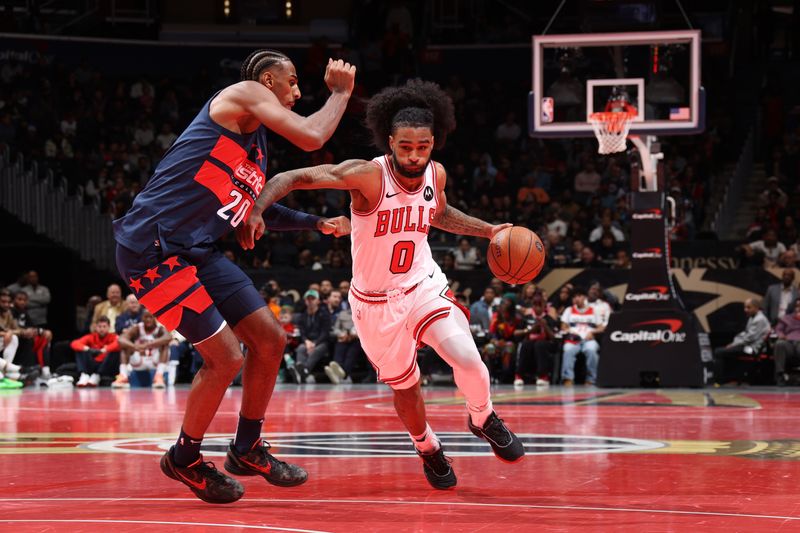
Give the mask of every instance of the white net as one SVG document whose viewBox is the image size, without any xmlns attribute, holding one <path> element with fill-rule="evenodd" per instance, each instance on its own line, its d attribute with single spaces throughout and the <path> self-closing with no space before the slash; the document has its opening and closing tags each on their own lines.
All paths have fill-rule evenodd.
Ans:
<svg viewBox="0 0 800 533">
<path fill-rule="evenodd" d="M 636 114 L 627 111 L 613 112 L 598 112 L 590 115 L 590 120 L 599 143 L 598 154 L 608 154 L 621 152 L 625 150 L 627 145 L 626 142 L 631 123 Z"/>
</svg>

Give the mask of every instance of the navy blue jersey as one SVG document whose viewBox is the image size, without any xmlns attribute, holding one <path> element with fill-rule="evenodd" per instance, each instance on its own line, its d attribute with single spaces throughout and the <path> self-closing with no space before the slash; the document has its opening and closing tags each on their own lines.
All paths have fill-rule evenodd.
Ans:
<svg viewBox="0 0 800 533">
<path fill-rule="evenodd" d="M 215 123 L 209 115 L 210 104 L 216 93 L 203 107 L 196 117 L 165 154 L 145 188 L 138 194 L 127 214 L 114 222 L 114 231 L 117 242 L 135 252 L 142 252 L 152 246 L 160 247 L 164 257 L 197 247 L 208 247 L 246 219 L 266 182 L 267 158 L 267 128 L 262 125 L 254 132 L 247 134 L 237 134 Z"/>
</svg>

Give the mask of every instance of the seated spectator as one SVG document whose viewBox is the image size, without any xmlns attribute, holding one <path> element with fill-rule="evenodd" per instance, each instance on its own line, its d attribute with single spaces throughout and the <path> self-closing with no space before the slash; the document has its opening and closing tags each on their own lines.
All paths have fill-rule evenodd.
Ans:
<svg viewBox="0 0 800 533">
<path fill-rule="evenodd" d="M 795 270 L 787 268 L 782 271 L 782 275 L 781 282 L 769 286 L 763 300 L 763 309 L 771 325 L 776 325 L 800 294 L 797 287 L 794 282 L 795 278 Z"/>
<path fill-rule="evenodd" d="M 604 212 L 599 225 L 593 229 L 589 236 L 589 242 L 594 243 L 598 241 L 606 234 L 610 233 L 616 241 L 620 242 L 625 241 L 625 236 L 623 232 L 613 224 L 611 216 L 608 212 Z"/>
<path fill-rule="evenodd" d="M 558 232 L 550 230 L 548 233 L 547 240 L 548 249 L 547 258 L 551 267 L 568 267 L 572 259 L 570 248 L 563 242 L 562 237 Z"/>
<path fill-rule="evenodd" d="M 112 388 L 130 388 L 129 377 L 131 369 L 143 368 L 148 370 L 155 369 L 155 374 L 152 381 L 152 388 L 157 389 L 166 387 L 164 376 L 170 356 L 170 351 L 168 347 L 172 340 L 172 335 L 155 318 L 149 311 L 143 311 L 142 320 L 133 326 L 128 328 L 119 336 L 120 358 L 119 373 L 112 384 Z"/>
<path fill-rule="evenodd" d="M 295 352 L 296 364 L 288 370 L 293 372 L 298 383 L 307 383 L 312 384 L 317 382 L 312 374 L 318 364 L 329 357 L 328 341 L 331 328 L 331 320 L 327 308 L 320 304 L 318 290 L 310 289 L 304 295 L 306 307 L 305 311 L 296 315 L 294 322 L 298 325 L 301 335 L 301 341 Z"/>
<path fill-rule="evenodd" d="M 121 336 L 126 330 L 142 321 L 142 316 L 145 310 L 141 305 L 137 298 L 134 294 L 130 294 L 124 299 L 125 311 L 116 318 L 114 330 Z"/>
<path fill-rule="evenodd" d="M 785 245 L 778 241 L 776 231 L 770 228 L 765 231 L 762 239 L 741 246 L 744 253 L 745 259 L 749 262 L 755 261 L 757 265 L 766 268 L 775 267 L 779 258 L 786 250 Z M 758 264 L 761 257 L 763 257 L 763 264 Z"/>
<path fill-rule="evenodd" d="M 350 309 L 349 299 L 350 282 L 346 280 L 340 281 L 338 286 L 339 290 L 342 295 L 342 301 L 341 305 L 342 309 Z"/>
<path fill-rule="evenodd" d="M 624 250 L 617 250 L 616 258 L 612 266 L 613 269 L 631 269 L 631 260 L 628 251 L 623 249 Z"/>
<path fill-rule="evenodd" d="M 73 341 L 70 346 L 75 353 L 77 366 L 80 376 L 77 387 L 97 387 L 100 382 L 100 374 L 112 376 L 119 361 L 119 351 L 120 347 L 117 335 L 110 331 L 110 319 L 104 315 L 100 315 L 95 323 L 95 331 Z"/>
<path fill-rule="evenodd" d="M 89 297 L 85 306 L 77 306 L 76 313 L 77 324 L 79 333 L 84 334 L 91 332 L 92 321 L 95 307 L 103 301 L 101 296 L 97 295 L 93 295 Z"/>
<path fill-rule="evenodd" d="M 594 309 L 588 305 L 585 290 L 576 287 L 573 291 L 573 305 L 565 310 L 561 317 L 561 328 L 566 334 L 564 338 L 561 378 L 564 386 L 572 386 L 574 382 L 574 367 L 578 353 L 583 352 L 586 358 L 587 375 L 586 380 L 586 385 L 594 385 L 596 381 L 599 358 L 599 345 L 595 339 L 595 334 L 599 332 L 600 319 Z"/>
<path fill-rule="evenodd" d="M 521 342 L 517 356 L 516 373 L 514 383 L 515 387 L 523 386 L 526 379 L 535 374 L 535 382 L 537 386 L 549 387 L 552 368 L 552 353 L 555 346 L 555 332 L 559 330 L 559 321 L 552 307 L 548 309 L 547 302 L 540 291 L 534 295 L 530 313 L 524 315 L 526 326 L 526 334 Z M 535 369 L 531 368 L 531 363 L 535 363 Z"/>
<path fill-rule="evenodd" d="M 589 158 L 587 158 L 581 171 L 576 174 L 574 178 L 574 185 L 573 189 L 575 193 L 574 197 L 582 204 L 586 204 L 589 198 L 599 190 L 601 182 L 601 176 L 596 172 L 594 162 Z"/>
<path fill-rule="evenodd" d="M 94 332 L 96 328 L 96 323 L 101 316 L 108 318 L 111 328 L 111 332 L 114 333 L 113 329 L 117 317 L 124 312 L 124 306 L 122 298 L 122 294 L 120 286 L 116 284 L 110 284 L 107 289 L 106 300 L 96 305 L 93 312 L 91 331 Z"/>
<path fill-rule="evenodd" d="M 362 357 L 363 351 L 354 324 L 351 311 L 347 309 L 339 312 L 331 331 L 335 339 L 333 361 L 323 369 L 332 383 L 336 384 L 343 383 L 352 383 L 352 373 Z"/>
<path fill-rule="evenodd" d="M 603 268 L 607 265 L 598 260 L 593 250 L 588 246 L 586 246 L 581 250 L 578 263 L 572 265 L 577 268 Z"/>
<path fill-rule="evenodd" d="M 774 352 L 775 379 L 778 386 L 786 386 L 789 380 L 789 376 L 786 372 L 786 365 L 789 361 L 796 364 L 800 361 L 800 299 L 793 301 L 793 307 L 792 311 L 781 317 L 776 326 L 775 330 L 778 340 L 775 345 Z"/>
<path fill-rule="evenodd" d="M 790 248 L 779 257 L 776 267 L 783 268 L 789 268 L 794 269 L 800 267 L 800 261 L 798 261 L 798 257 L 796 252 Z"/>
<path fill-rule="evenodd" d="M 470 326 L 477 326 L 482 333 L 488 332 L 492 317 L 495 310 L 495 299 L 497 295 L 495 289 L 490 286 L 485 288 L 482 298 L 473 303 L 470 307 Z"/>
<path fill-rule="evenodd" d="M 442 258 L 441 265 L 442 270 L 447 272 L 451 271 L 455 269 L 455 255 L 452 251 L 448 251 L 443 254 Z"/>
<path fill-rule="evenodd" d="M 599 261 L 610 267 L 614 265 L 617 259 L 617 255 L 620 249 L 618 242 L 611 233 L 604 233 L 599 242 L 595 243 L 594 251 Z"/>
<path fill-rule="evenodd" d="M 726 383 L 732 378 L 733 372 L 730 367 L 735 366 L 731 364 L 736 362 L 737 358 L 743 355 L 753 355 L 758 353 L 771 329 L 769 321 L 761 310 L 761 302 L 756 299 L 747 299 L 744 304 L 745 313 L 748 319 L 744 330 L 736 335 L 732 342 L 723 347 L 719 347 L 714 350 L 714 380 L 717 385 Z M 741 376 L 737 372 L 736 378 L 737 382 Z"/>
<path fill-rule="evenodd" d="M 509 381 L 513 374 L 516 352 L 517 342 L 521 340 L 526 332 L 523 326 L 522 317 L 517 313 L 514 301 L 510 298 L 504 297 L 499 307 L 493 316 L 489 329 L 489 341 L 483 348 L 482 353 L 483 359 L 488 368 L 493 381 L 497 383 Z"/>
<path fill-rule="evenodd" d="M 603 333 L 608 324 L 612 310 L 611 306 L 604 298 L 603 288 L 599 282 L 593 282 L 590 286 L 587 295 L 587 304 L 592 308 L 593 308 L 598 319 L 596 330 L 595 328 L 596 333 Z"/>
<path fill-rule="evenodd" d="M 0 349 L 2 349 L 2 359 L 0 359 L 0 389 L 4 389 L 21 388 L 23 384 L 18 381 L 21 376 L 22 366 L 13 363 L 19 344 L 19 327 L 11 312 L 11 296 L 8 290 L 0 290 Z"/>
<path fill-rule="evenodd" d="M 331 290 L 324 301 L 332 322 L 335 322 L 337 317 L 339 313 L 342 309 L 342 294 L 337 290 Z"/>
<path fill-rule="evenodd" d="M 779 178 L 776 176 L 770 176 L 767 180 L 767 188 L 760 194 L 758 198 L 760 206 L 767 206 L 770 201 L 770 196 L 774 194 L 777 196 L 777 203 L 780 207 L 785 208 L 788 202 L 789 196 L 779 187 Z"/>
<path fill-rule="evenodd" d="M 38 272 L 31 270 L 26 273 L 21 284 L 15 284 L 8 287 L 9 291 L 14 295 L 21 290 L 25 292 L 28 296 L 28 308 L 27 310 L 30 327 L 45 327 L 48 323 L 47 313 L 51 297 L 48 287 L 39 284 Z"/>
<path fill-rule="evenodd" d="M 559 317 L 569 306 L 572 305 L 573 296 L 572 292 L 573 288 L 572 284 L 567 283 L 558 290 L 551 298 L 550 302 Z"/>
<path fill-rule="evenodd" d="M 455 270 L 473 270 L 481 264 L 481 255 L 479 250 L 473 245 L 469 239 L 465 237 L 461 237 L 459 240 L 459 246 L 452 251 L 455 257 Z"/>
<path fill-rule="evenodd" d="M 33 327 L 28 308 L 28 292 L 20 291 L 14 295 L 13 305 L 11 312 L 20 330 L 20 348 L 27 350 L 35 355 L 36 361 L 41 371 L 41 377 L 48 380 L 51 376 L 50 361 L 50 346 L 52 339 L 52 332 L 42 327 Z"/>
</svg>

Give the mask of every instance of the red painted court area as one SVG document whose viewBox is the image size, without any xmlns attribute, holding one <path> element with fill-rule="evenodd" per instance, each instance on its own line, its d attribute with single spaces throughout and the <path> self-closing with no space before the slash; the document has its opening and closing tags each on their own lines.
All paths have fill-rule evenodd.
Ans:
<svg viewBox="0 0 800 533">
<path fill-rule="evenodd" d="M 458 474 L 458 486 L 449 492 L 432 490 L 392 408 L 390 391 L 382 386 L 326 387 L 279 386 L 268 412 L 265 434 L 279 457 L 299 463 L 309 471 L 309 482 L 297 488 L 277 488 L 255 478 L 242 478 L 247 492 L 240 502 L 219 507 L 196 500 L 186 488 L 162 475 L 157 463 L 179 428 L 187 390 L 27 390 L 0 396 L 0 478 L 2 482 L 0 528 L 10 531 L 65 531 L 244 530 L 349 532 L 464 531 L 800 531 L 800 391 L 791 389 L 627 390 L 587 389 L 495 389 L 496 410 L 525 442 L 528 457 L 519 464 L 506 465 L 493 457 L 488 446 L 468 433 L 462 398 L 451 388 L 425 389 L 431 426 L 439 434 Z M 225 445 L 235 429 L 241 389 L 231 388 L 204 444 L 204 456 L 222 466 Z"/>
</svg>

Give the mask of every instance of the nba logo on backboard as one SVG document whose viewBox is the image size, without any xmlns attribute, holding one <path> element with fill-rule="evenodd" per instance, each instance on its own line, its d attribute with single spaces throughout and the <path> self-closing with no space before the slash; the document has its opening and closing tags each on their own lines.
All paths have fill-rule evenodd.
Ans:
<svg viewBox="0 0 800 533">
<path fill-rule="evenodd" d="M 543 97 L 541 104 L 541 119 L 542 123 L 552 123 L 554 118 L 554 101 L 552 97 Z"/>
</svg>

